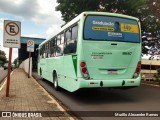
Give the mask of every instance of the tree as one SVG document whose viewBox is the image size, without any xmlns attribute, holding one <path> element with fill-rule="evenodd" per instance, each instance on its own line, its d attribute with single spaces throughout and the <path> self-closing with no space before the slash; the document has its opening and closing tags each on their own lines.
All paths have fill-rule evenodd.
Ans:
<svg viewBox="0 0 160 120">
<path fill-rule="evenodd" d="M 154 74 L 154 76 L 159 83 L 160 85 L 160 67 L 158 70 L 157 68 L 157 72 L 158 73 Z"/>
<path fill-rule="evenodd" d="M 159 7 L 160 3 L 158 3 L 158 0 L 149 0 L 147 3 L 147 7 L 143 10 L 141 15 L 143 16 L 141 16 L 142 22 L 142 32 L 143 36 L 145 36 L 144 40 L 143 38 L 143 42 L 142 49 L 144 54 L 148 54 L 152 56 L 148 59 L 153 59 L 156 55 L 158 60 L 160 57 L 160 15 L 160 11 Z"/>
<path fill-rule="evenodd" d="M 18 58 L 17 58 L 16 59 L 15 58 L 13 62 L 15 65 L 15 67 L 18 67 Z"/>
<path fill-rule="evenodd" d="M 6 55 L 4 51 L 0 50 L 0 60 L 2 64 L 3 62 L 3 64 L 7 62 L 7 60 Z"/>
<path fill-rule="evenodd" d="M 139 0 L 135 2 L 136 1 L 130 0 L 57 0 L 57 1 L 59 4 L 56 8 L 57 11 L 61 11 L 63 20 L 66 22 L 70 21 L 72 19 L 79 14 L 84 11 L 97 11 L 112 12 L 121 13 L 130 15 L 134 16 L 138 16 L 137 11 L 141 8 L 146 6 L 148 0 Z"/>
</svg>

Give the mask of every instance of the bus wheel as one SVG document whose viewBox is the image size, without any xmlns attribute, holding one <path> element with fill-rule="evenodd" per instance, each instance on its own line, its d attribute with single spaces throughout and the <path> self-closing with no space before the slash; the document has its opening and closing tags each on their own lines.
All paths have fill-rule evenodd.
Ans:
<svg viewBox="0 0 160 120">
<path fill-rule="evenodd" d="M 60 90 L 60 87 L 58 85 L 58 80 L 56 72 L 54 72 L 53 77 L 53 82 L 55 90 L 58 91 Z"/>
</svg>

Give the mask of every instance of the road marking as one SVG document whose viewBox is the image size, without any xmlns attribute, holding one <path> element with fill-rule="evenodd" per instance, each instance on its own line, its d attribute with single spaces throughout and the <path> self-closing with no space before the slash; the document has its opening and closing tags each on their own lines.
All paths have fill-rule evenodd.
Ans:
<svg viewBox="0 0 160 120">
<path fill-rule="evenodd" d="M 7 76 L 4 81 L 5 81 L 0 88 L 0 92 L 1 91 L 3 87 L 6 83 L 7 79 Z M 14 74 L 13 73 L 13 71 L 12 71 L 10 75 Z"/>
<path fill-rule="evenodd" d="M 160 87 L 159 85 L 150 84 L 144 83 L 140 83 L 142 84 L 152 86 L 156 87 Z"/>
</svg>

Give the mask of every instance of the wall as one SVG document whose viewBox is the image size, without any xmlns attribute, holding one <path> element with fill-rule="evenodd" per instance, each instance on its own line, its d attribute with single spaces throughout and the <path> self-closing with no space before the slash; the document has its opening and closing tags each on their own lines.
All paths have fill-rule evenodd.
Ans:
<svg viewBox="0 0 160 120">
<path fill-rule="evenodd" d="M 31 52 L 32 62 L 32 69 L 35 70 L 37 69 L 37 65 L 38 51 L 37 49 L 40 43 L 41 43 L 46 40 L 44 38 L 40 38 L 26 37 L 21 37 L 21 47 L 22 48 L 18 49 L 18 59 L 21 64 L 21 61 L 23 61 L 28 58 L 29 54 L 29 52 L 27 52 L 27 41 L 29 40 L 33 40 L 35 42 L 34 51 L 35 52 Z"/>
<path fill-rule="evenodd" d="M 19 68 L 25 69 L 24 70 L 28 75 L 29 63 L 29 58 L 25 60 L 20 64 Z M 30 77 L 32 74 L 32 56 L 30 59 Z"/>
</svg>

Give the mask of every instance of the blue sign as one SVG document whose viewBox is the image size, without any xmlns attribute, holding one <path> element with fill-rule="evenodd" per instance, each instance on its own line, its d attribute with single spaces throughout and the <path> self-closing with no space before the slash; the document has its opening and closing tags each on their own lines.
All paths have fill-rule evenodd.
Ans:
<svg viewBox="0 0 160 120">
<path fill-rule="evenodd" d="M 84 28 L 84 39 L 87 40 L 99 40 L 114 41 L 135 42 L 139 42 L 140 40 L 139 27 L 137 21 L 135 20 L 128 19 L 116 17 L 102 16 L 94 16 L 88 15 L 90 16 L 87 16 L 85 21 Z"/>
</svg>

